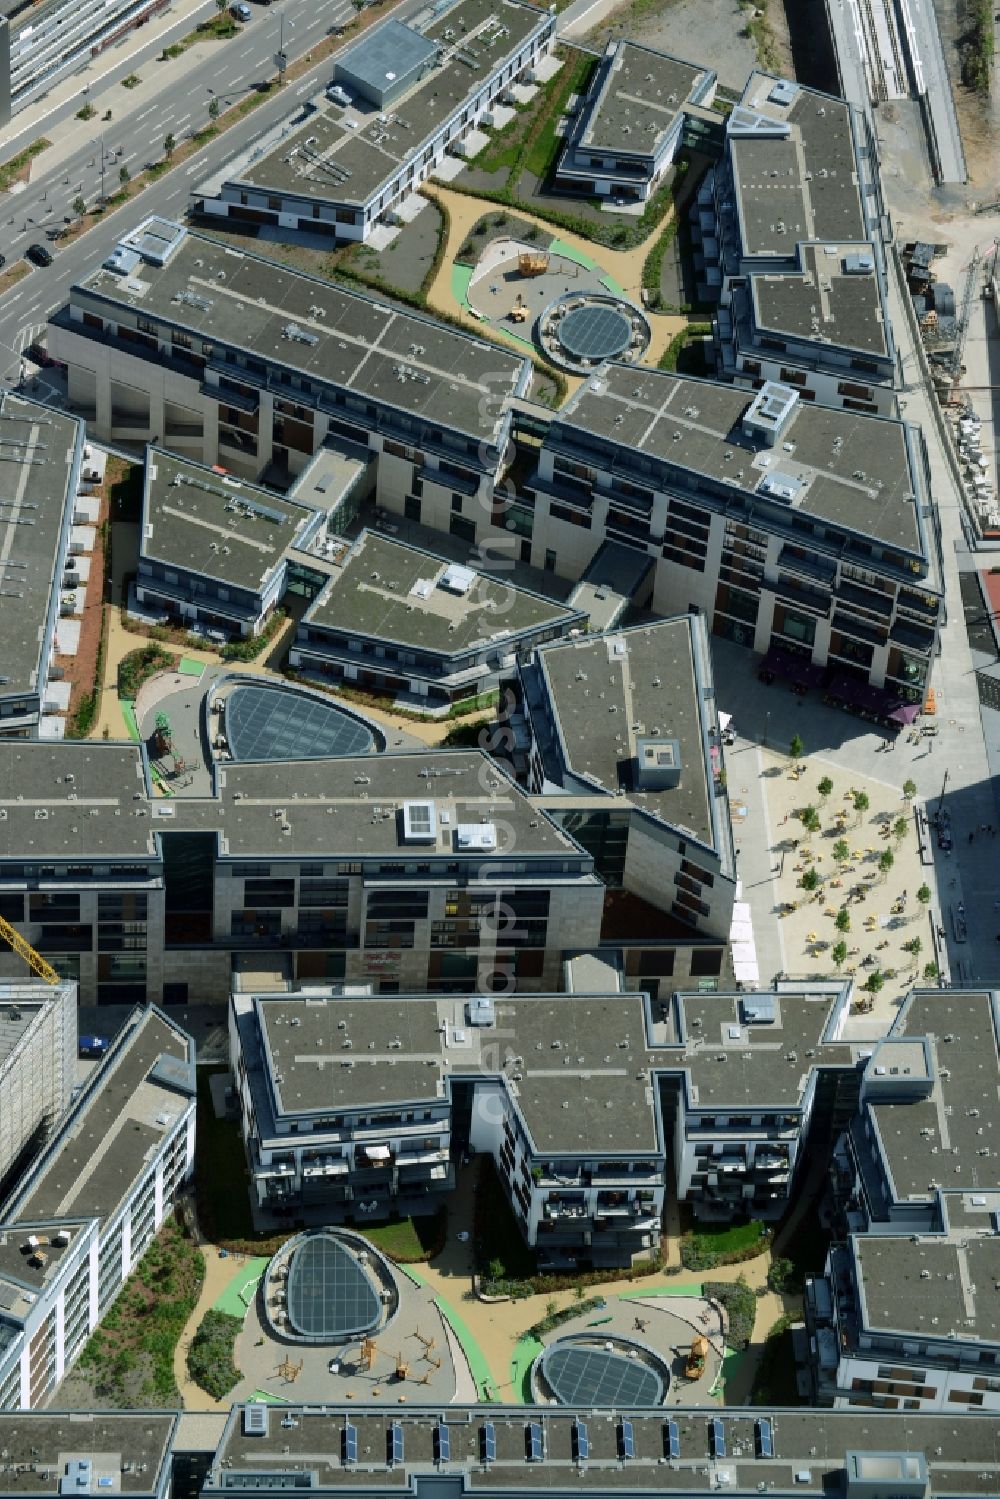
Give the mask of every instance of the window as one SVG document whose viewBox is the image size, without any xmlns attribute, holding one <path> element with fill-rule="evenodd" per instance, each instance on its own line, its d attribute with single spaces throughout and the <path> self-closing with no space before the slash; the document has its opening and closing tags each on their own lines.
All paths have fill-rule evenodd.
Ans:
<svg viewBox="0 0 1000 1499">
<path fill-rule="evenodd" d="M 462 496 L 459 494 L 452 494 L 451 499 L 451 512 L 460 514 L 462 512 L 463 502 Z"/>
<path fill-rule="evenodd" d="M 450 521 L 449 531 L 451 535 L 470 544 L 475 542 L 476 534 L 475 522 L 462 516 L 453 514 Z"/>
<path fill-rule="evenodd" d="M 699 948 L 692 951 L 690 971 L 692 977 L 705 977 L 718 976 L 721 972 L 723 952 L 721 948 Z"/>
<path fill-rule="evenodd" d="M 404 517 L 413 521 L 420 522 L 421 516 L 421 500 L 414 495 L 407 495 L 404 500 Z"/>
<path fill-rule="evenodd" d="M 555 551 L 547 548 L 545 551 L 544 562 L 544 570 L 552 572 L 556 570 L 557 555 Z"/>
</svg>

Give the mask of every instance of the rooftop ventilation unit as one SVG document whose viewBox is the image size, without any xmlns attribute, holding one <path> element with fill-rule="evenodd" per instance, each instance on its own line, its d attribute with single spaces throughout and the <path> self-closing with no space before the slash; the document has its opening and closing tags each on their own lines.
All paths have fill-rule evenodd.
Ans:
<svg viewBox="0 0 1000 1499">
<path fill-rule="evenodd" d="M 682 766 L 681 762 L 679 740 L 660 737 L 640 736 L 636 738 L 636 783 L 639 790 L 646 791 L 672 789 L 680 784 Z"/>
<path fill-rule="evenodd" d="M 474 570 L 453 563 L 445 571 L 439 581 L 439 586 L 449 591 L 463 596 L 468 594 L 477 576 Z"/>
<path fill-rule="evenodd" d="M 405 842 L 433 844 L 436 840 L 435 804 L 430 800 L 424 801 L 404 801 L 402 810 L 403 820 L 403 837 Z"/>
<path fill-rule="evenodd" d="M 495 851 L 497 846 L 497 837 L 495 825 L 490 822 L 480 824 L 458 824 L 456 828 L 456 837 L 457 849 L 465 851 L 481 851 L 486 852 Z"/>
<path fill-rule="evenodd" d="M 243 1435 L 267 1436 L 269 1427 L 269 1415 L 268 1406 L 262 1402 L 252 1403 L 245 1405 L 243 1413 Z"/>
</svg>

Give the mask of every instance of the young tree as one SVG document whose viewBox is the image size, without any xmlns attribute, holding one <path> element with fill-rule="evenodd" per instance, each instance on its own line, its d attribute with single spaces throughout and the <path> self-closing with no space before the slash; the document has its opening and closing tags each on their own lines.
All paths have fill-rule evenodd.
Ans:
<svg viewBox="0 0 1000 1499">
<path fill-rule="evenodd" d="M 838 911 L 835 921 L 835 926 L 838 932 L 845 934 L 849 932 L 851 928 L 851 921 L 850 914 L 846 907 L 841 907 Z"/>
<path fill-rule="evenodd" d="M 932 893 L 930 887 L 925 883 L 920 886 L 916 892 L 917 900 L 926 907 L 930 903 Z"/>
<path fill-rule="evenodd" d="M 797 732 L 791 739 L 789 747 L 789 754 L 792 759 L 800 759 L 804 752 L 804 744 L 800 735 Z"/>
<path fill-rule="evenodd" d="M 818 784 L 817 789 L 821 798 L 825 801 L 833 791 L 833 784 L 832 779 L 828 776 L 824 776 Z"/>
<path fill-rule="evenodd" d="M 904 781 L 902 789 L 903 795 L 907 800 L 911 800 L 917 794 L 917 788 L 916 784 L 911 778 Z"/>
<path fill-rule="evenodd" d="M 928 962 L 924 967 L 923 976 L 926 981 L 933 981 L 939 977 L 939 972 L 938 965 L 934 962 Z"/>
<path fill-rule="evenodd" d="M 172 131 L 165 136 L 163 143 L 164 154 L 168 160 L 172 157 L 176 144 L 175 138 Z"/>
<path fill-rule="evenodd" d="M 74 200 L 72 205 L 74 213 L 80 218 L 86 213 L 86 204 L 85 199 L 81 196 L 77 196 Z"/>
<path fill-rule="evenodd" d="M 845 941 L 841 940 L 834 944 L 831 950 L 831 957 L 837 970 L 841 968 L 846 961 L 848 954 L 847 945 Z"/>
<path fill-rule="evenodd" d="M 870 804 L 870 800 L 868 794 L 863 791 L 855 792 L 854 799 L 854 807 L 857 814 L 856 823 L 860 823 L 863 819 L 865 813 L 869 810 Z"/>
<path fill-rule="evenodd" d="M 899 817 L 893 824 L 893 835 L 898 845 L 904 839 L 909 829 L 909 824 L 905 818 Z"/>
<path fill-rule="evenodd" d="M 917 964 L 923 945 L 919 936 L 916 936 L 904 945 L 911 955 L 913 960 L 913 968 L 916 969 Z"/>
<path fill-rule="evenodd" d="M 832 852 L 835 859 L 841 864 L 846 864 L 852 855 L 847 840 L 840 838 L 834 843 Z"/>
<path fill-rule="evenodd" d="M 812 892 L 816 890 L 820 883 L 820 878 L 816 868 L 810 867 L 804 872 L 799 881 L 799 885 L 808 892 Z"/>
<path fill-rule="evenodd" d="M 810 807 L 804 808 L 801 814 L 801 820 L 806 831 L 812 833 L 816 833 L 820 831 L 822 826 L 820 818 L 814 807 Z"/>
<path fill-rule="evenodd" d="M 218 98 L 213 96 L 208 105 L 208 113 L 210 120 L 214 121 L 218 119 L 221 107 Z"/>
<path fill-rule="evenodd" d="M 130 180 L 130 172 L 127 166 L 122 165 L 119 170 L 119 182 L 123 188 L 127 186 Z"/>
<path fill-rule="evenodd" d="M 878 861 L 878 866 L 884 881 L 894 864 L 894 856 L 891 849 L 885 848 L 881 854 Z"/>
<path fill-rule="evenodd" d="M 884 977 L 879 970 L 874 970 L 868 977 L 865 984 L 865 989 L 873 996 L 877 995 L 884 986 Z"/>
</svg>

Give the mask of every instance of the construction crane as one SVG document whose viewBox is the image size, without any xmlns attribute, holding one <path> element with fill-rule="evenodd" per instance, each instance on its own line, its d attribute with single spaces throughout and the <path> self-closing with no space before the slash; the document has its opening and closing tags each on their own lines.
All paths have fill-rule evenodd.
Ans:
<svg viewBox="0 0 1000 1499">
<path fill-rule="evenodd" d="M 3 937 L 15 953 L 19 955 L 35 973 L 48 984 L 55 985 L 61 982 L 59 975 L 52 967 L 4 918 L 0 916 L 0 937 Z"/>
<path fill-rule="evenodd" d="M 951 379 L 951 388 L 950 394 L 953 399 L 963 372 L 962 360 L 969 322 L 973 297 L 979 283 L 979 269 L 982 259 L 982 252 L 977 244 L 970 264 L 956 327 L 954 348 L 951 357 L 949 372 Z"/>
</svg>

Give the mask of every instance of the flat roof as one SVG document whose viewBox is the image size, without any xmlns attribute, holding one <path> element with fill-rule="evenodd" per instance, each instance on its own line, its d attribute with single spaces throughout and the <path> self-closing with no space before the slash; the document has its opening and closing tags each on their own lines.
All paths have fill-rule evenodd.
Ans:
<svg viewBox="0 0 1000 1499">
<path fill-rule="evenodd" d="M 147 859 L 156 856 L 141 746 L 90 741 L 55 743 L 0 739 L 0 860 L 19 863 L 104 857 Z"/>
<path fill-rule="evenodd" d="M 172 1459 L 172 1446 L 178 1422 L 177 1412 L 100 1410 L 95 1412 L 73 1411 L 17 1410 L 0 1413 L 0 1445 L 7 1454 L 0 1482 L 0 1494 L 15 1496 L 58 1495 L 68 1461 L 85 1460 L 92 1464 L 91 1488 L 76 1492 L 138 1495 L 156 1494 L 161 1488 Z"/>
<path fill-rule="evenodd" d="M 756 1494 L 762 1481 L 779 1493 L 826 1495 L 843 1487 L 847 1451 L 926 1455 L 932 1493 L 994 1495 L 1000 1484 L 1000 1442 L 995 1415 L 889 1413 L 860 1407 L 852 1410 L 673 1406 L 653 1411 L 578 1411 L 571 1407 L 453 1406 L 444 1411 L 433 1409 L 287 1405 L 271 1412 L 264 1435 L 244 1434 L 242 1407 L 234 1407 L 208 1474 L 207 1491 L 241 1487 L 239 1474 L 254 1475 L 244 1488 L 258 1490 L 258 1475 L 306 1468 L 320 1490 L 411 1492 L 416 1476 L 436 1472 L 434 1434 L 438 1421 L 447 1422 L 450 1436 L 450 1469 L 463 1474 L 467 1488 L 482 1493 L 520 1491 L 531 1495 L 594 1487 L 624 1492 L 718 1493 L 720 1472 L 726 1472 L 729 1493 Z M 773 1457 L 755 1459 L 755 1422 L 762 1417 L 771 1421 Z M 574 1450 L 571 1430 L 579 1416 L 585 1419 L 589 1446 L 584 1478 Z M 398 1423 L 403 1441 L 402 1461 L 388 1470 L 384 1458 L 390 1423 Z M 348 1419 L 357 1432 L 358 1461 L 346 1464 L 341 1458 L 340 1431 Z M 543 1459 L 528 1465 L 525 1460 L 526 1423 L 541 1427 Z M 618 1424 L 623 1415 L 631 1421 L 635 1456 L 620 1460 Z M 664 1421 L 675 1421 L 680 1457 L 664 1462 Z M 709 1431 L 717 1421 L 722 1425 L 730 1458 L 716 1461 Z M 496 1456 L 484 1466 L 480 1458 L 481 1427 L 489 1421 Z"/>
<path fill-rule="evenodd" d="M 436 869 L 456 859 L 458 827 L 502 823 L 503 833 L 490 848 L 470 845 L 464 854 L 483 865 L 511 865 L 511 857 L 546 859 L 546 878 L 559 878 L 550 861 L 569 861 L 568 878 L 577 878 L 588 857 L 483 751 L 455 749 L 277 762 L 224 763 L 217 768 L 218 795 L 167 800 L 149 795 L 140 745 L 86 742 L 53 745 L 0 740 L 0 877 L 6 864 L 105 859 L 153 861 L 158 858 L 155 833 L 204 832 L 218 835 L 223 857 L 324 855 L 334 859 L 366 857 L 437 861 Z M 401 805 L 408 800 L 434 802 L 435 820 L 431 842 L 405 841 Z"/>
<path fill-rule="evenodd" d="M 157 448 L 148 448 L 146 458 L 144 506 L 140 546 L 141 557 L 215 578 L 223 583 L 260 593 L 266 586 L 280 561 L 318 514 L 314 508 L 232 476 L 221 476 L 210 468 Z"/>
<path fill-rule="evenodd" d="M 840 244 L 866 240 L 867 232 L 857 171 L 851 107 L 841 99 L 754 71 L 728 124 L 733 178 L 743 255 L 791 258 L 797 242 L 811 240 Z M 748 118 L 751 123 L 750 133 L 743 134 Z"/>
<path fill-rule="evenodd" d="M 877 273 L 870 245 L 805 245 L 801 247 L 801 273 L 757 273 L 749 278 L 756 326 L 761 330 L 822 345 L 831 344 L 883 359 L 889 357 L 885 318 Z M 848 269 L 869 262 L 872 269 Z M 851 371 L 844 371 L 844 379 L 851 379 Z"/>
<path fill-rule="evenodd" d="M 674 997 L 678 1026 L 684 1045 L 683 1065 L 691 1075 L 691 1104 L 701 1109 L 728 1107 L 793 1107 L 801 1104 L 817 1066 L 850 1067 L 856 1061 L 857 1048 L 836 1039 L 847 1012 L 846 988 L 832 992 L 829 987 L 823 992 L 766 992 L 772 1019 L 748 1023 L 748 1005 L 763 996 L 748 994 L 684 992 Z"/>
<path fill-rule="evenodd" d="M 107 1219 L 122 1203 L 166 1133 L 186 1107 L 194 1091 L 194 1042 L 161 1012 L 150 1008 L 136 1011 L 80 1097 L 10 1197 L 3 1204 L 0 1231 L 0 1305 L 4 1304 L 4 1286 L 39 1288 L 49 1278 L 65 1249 L 51 1244 L 51 1232 L 65 1226 L 71 1242 L 89 1218 Z M 45 1265 L 32 1267 L 24 1250 L 27 1234 L 44 1223 L 49 1235 Z"/>
<path fill-rule="evenodd" d="M 928 1037 L 935 1084 L 930 1098 L 916 1101 L 879 1101 L 869 1104 L 878 1128 L 884 1158 L 898 1198 L 928 1199 L 934 1195 L 933 1181 L 948 1195 L 1000 1188 L 1000 1168 L 989 1164 L 996 1156 L 980 1157 L 984 1129 L 989 1130 L 997 1116 L 1000 1064 L 997 997 L 988 991 L 923 990 L 913 992 L 903 1004 L 892 1030 L 891 1037 Z"/>
<path fill-rule="evenodd" d="M 702 66 L 684 61 L 662 51 L 630 41 L 614 43 L 611 65 L 604 72 L 599 94 L 591 106 L 585 127 L 576 144 L 592 149 L 655 155 L 686 104 L 712 74 Z"/>
<path fill-rule="evenodd" d="M 594 373 L 554 418 L 551 434 L 558 440 L 560 428 L 578 428 L 618 448 L 655 457 L 669 469 L 689 471 L 773 505 L 759 485 L 776 470 L 801 484 L 794 504 L 781 509 L 840 525 L 892 547 L 924 554 L 915 498 L 919 480 L 911 465 L 906 423 L 893 419 L 833 409 L 799 400 L 773 449 L 743 431 L 742 421 L 756 394 L 724 384 L 647 369 L 609 365 Z M 613 466 L 613 450 L 609 448 L 605 467 Z"/>
<path fill-rule="evenodd" d="M 198 339 L 244 351 L 257 360 L 348 391 L 357 398 L 361 412 L 366 397 L 481 440 L 498 438 L 502 423 L 501 401 L 515 392 L 528 364 L 524 357 L 422 317 L 193 232 L 189 232 L 165 266 L 144 262 L 127 278 L 100 266 L 73 287 L 73 297 L 130 309 L 135 315 L 185 330 Z"/>
<path fill-rule="evenodd" d="M 5 390 L 0 393 L 0 698 L 43 690 L 47 668 L 46 624 L 53 593 L 61 579 L 56 569 L 68 506 L 72 506 L 81 424 L 74 419 Z"/>
<path fill-rule="evenodd" d="M 566 766 L 572 775 L 614 796 L 624 789 L 629 801 L 666 823 L 687 830 L 708 846 L 716 846 L 712 817 L 712 782 L 704 738 L 703 705 L 698 687 L 690 618 L 685 616 L 616 632 L 541 647 L 537 656 Z M 638 738 L 650 735 L 679 744 L 680 784 L 670 789 L 640 790 L 634 773 Z"/>
<path fill-rule="evenodd" d="M 510 0 L 460 0 L 423 28 L 425 37 L 433 44 L 441 61 L 379 115 L 352 117 L 356 128 L 349 128 L 341 111 L 322 107 L 310 113 L 305 123 L 264 153 L 230 181 L 319 201 L 361 205 L 367 203 L 406 162 L 417 158 L 425 142 L 482 87 L 487 77 L 513 56 L 536 28 L 548 19 L 545 12 Z M 370 49 L 379 44 L 381 26 L 363 44 Z M 396 71 L 407 71 L 411 65 L 404 56 Z"/>
<path fill-rule="evenodd" d="M 19 990 L 23 994 L 23 986 L 9 986 L 0 982 L 0 1077 L 8 1064 L 12 1055 L 53 1001 L 42 998 L 32 999 L 19 997 Z"/>
<path fill-rule="evenodd" d="M 1000 1341 L 1000 1306 L 995 1288 L 1000 1279 L 1000 1237 L 972 1238 L 965 1242 L 909 1236 L 892 1237 L 870 1234 L 852 1239 L 865 1309 L 864 1326 L 873 1330 L 898 1331 L 926 1337 L 946 1339 L 953 1335 L 963 1341 L 974 1338 L 993 1343 Z"/>
<path fill-rule="evenodd" d="M 453 563 L 425 551 L 365 529 L 356 540 L 331 579 L 306 613 L 303 624 L 348 632 L 450 656 L 490 644 L 495 639 L 567 623 L 582 614 L 477 570 L 464 593 L 448 587 L 444 581 L 455 573 Z"/>
<path fill-rule="evenodd" d="M 464 854 L 483 865 L 510 863 L 511 857 L 570 860 L 574 877 L 586 856 L 483 752 L 475 749 L 383 754 L 364 757 L 277 763 L 228 763 L 218 769 L 219 798 L 177 799 L 172 805 L 174 815 L 159 822 L 161 829 L 216 831 L 222 838 L 224 855 L 236 858 L 263 855 L 288 858 L 304 853 L 335 857 L 436 861 L 436 870 L 456 859 L 458 826 L 503 822 L 504 836 L 493 849 L 471 849 Z M 401 808 L 405 799 L 434 802 L 433 840 L 427 843 L 405 841 Z M 292 831 L 283 834 L 284 821 Z"/>
<path fill-rule="evenodd" d="M 465 1018 L 465 997 L 408 996 L 404 998 L 270 996 L 253 999 L 257 1037 L 240 1021 L 241 1038 L 261 1047 L 271 1105 L 277 1114 L 321 1113 L 447 1098 L 445 1078 L 475 1074 L 504 1077 L 538 1152 L 654 1154 L 662 1149 L 652 1075 L 657 1056 L 647 1040 L 644 997 L 637 995 L 526 996 L 496 1002 L 494 1026 L 470 1027 Z M 248 1016 L 250 1006 L 236 997 L 237 1015 Z"/>
<path fill-rule="evenodd" d="M 381 91 L 434 57 L 439 49 L 437 43 L 423 36 L 420 31 L 392 16 L 350 45 L 336 60 L 336 77 L 346 83 L 352 79 Z"/>
</svg>

